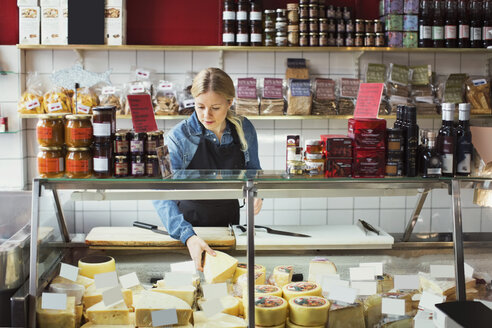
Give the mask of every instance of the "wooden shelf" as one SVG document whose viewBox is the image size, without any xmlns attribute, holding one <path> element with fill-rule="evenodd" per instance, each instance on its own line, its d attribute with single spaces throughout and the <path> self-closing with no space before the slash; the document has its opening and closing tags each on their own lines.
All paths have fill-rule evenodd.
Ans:
<svg viewBox="0 0 492 328">
<path fill-rule="evenodd" d="M 26 45 L 18 44 L 17 47 L 23 50 L 104 50 L 127 51 L 135 50 L 156 51 L 221 51 L 242 52 L 246 51 L 253 52 L 341 52 L 386 52 L 419 53 L 492 53 L 492 49 L 480 48 L 400 48 L 378 47 L 262 47 L 218 46 L 196 46 L 148 45 L 124 45 L 120 46 L 98 45 Z"/>
</svg>

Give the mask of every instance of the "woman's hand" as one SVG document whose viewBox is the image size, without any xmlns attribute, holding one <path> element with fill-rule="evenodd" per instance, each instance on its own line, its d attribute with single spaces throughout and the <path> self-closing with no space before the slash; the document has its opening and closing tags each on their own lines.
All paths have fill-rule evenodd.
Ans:
<svg viewBox="0 0 492 328">
<path fill-rule="evenodd" d="M 195 264 L 197 270 L 203 271 L 202 262 L 202 254 L 204 251 L 213 256 L 217 255 L 208 245 L 208 244 L 196 235 L 191 236 L 186 242 L 186 246 L 187 246 L 191 257 Z"/>
<path fill-rule="evenodd" d="M 261 198 L 255 198 L 254 201 L 254 215 L 258 215 L 262 208 L 262 202 L 263 202 Z"/>
</svg>

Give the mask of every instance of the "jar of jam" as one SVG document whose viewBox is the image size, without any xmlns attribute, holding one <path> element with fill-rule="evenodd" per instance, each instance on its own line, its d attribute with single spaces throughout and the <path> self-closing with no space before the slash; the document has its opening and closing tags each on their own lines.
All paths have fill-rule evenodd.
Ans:
<svg viewBox="0 0 492 328">
<path fill-rule="evenodd" d="M 319 5 L 319 9 L 318 12 L 319 18 L 326 18 L 326 7 L 325 5 L 320 3 Z"/>
<path fill-rule="evenodd" d="M 280 31 L 276 33 L 276 46 L 280 47 L 284 47 L 288 45 L 287 38 L 287 34 L 284 32 L 280 32 Z"/>
<path fill-rule="evenodd" d="M 375 45 L 375 33 L 366 33 L 364 41 L 364 46 L 367 47 L 374 47 Z"/>
<path fill-rule="evenodd" d="M 160 146 L 161 146 L 160 141 L 161 132 L 159 131 L 155 131 L 151 132 L 147 132 L 147 139 L 145 145 L 145 150 L 147 154 L 156 154 L 156 148 Z"/>
<path fill-rule="evenodd" d="M 377 19 L 373 21 L 374 23 L 374 32 L 377 33 L 384 33 L 384 25 L 381 20 L 377 20 Z"/>
<path fill-rule="evenodd" d="M 126 155 L 117 155 L 115 156 L 114 165 L 114 176 L 118 178 L 125 177 L 129 176 L 129 169 L 128 156 Z"/>
<path fill-rule="evenodd" d="M 341 7 L 336 7 L 335 12 L 335 19 L 343 19 L 343 15 Z"/>
<path fill-rule="evenodd" d="M 375 33 L 375 46 L 378 47 L 384 47 L 386 43 L 385 37 L 384 33 Z"/>
<path fill-rule="evenodd" d="M 295 3 L 288 3 L 287 6 L 287 15 L 288 25 L 297 25 L 299 22 L 299 4 Z"/>
<path fill-rule="evenodd" d="M 79 179 L 90 178 L 92 175 L 93 167 L 93 163 L 90 148 L 86 147 L 74 148 L 76 147 L 69 147 L 65 158 L 66 170 L 66 177 L 71 178 Z"/>
<path fill-rule="evenodd" d="M 131 171 L 131 175 L 135 177 L 140 177 L 144 176 L 146 172 L 145 169 L 145 156 L 143 155 L 132 154 Z"/>
<path fill-rule="evenodd" d="M 114 149 L 114 153 L 120 155 L 125 155 L 129 153 L 130 149 L 130 141 L 131 137 L 130 132 L 129 130 L 117 130 L 115 134 Z"/>
<path fill-rule="evenodd" d="M 248 0 L 239 0 L 237 6 L 236 20 L 239 21 L 248 21 L 249 17 L 250 8 L 250 4 Z"/>
<path fill-rule="evenodd" d="M 319 32 L 319 28 L 318 19 L 316 18 L 313 18 L 309 19 L 309 31 L 312 32 Z"/>
<path fill-rule="evenodd" d="M 275 26 L 275 21 L 276 17 L 275 10 L 264 10 L 264 23 L 265 29 L 272 28 L 276 27 Z"/>
<path fill-rule="evenodd" d="M 346 33 L 345 44 L 345 46 L 349 47 L 353 47 L 354 45 L 354 38 L 353 33 Z"/>
<path fill-rule="evenodd" d="M 236 4 L 234 0 L 224 0 L 223 5 L 223 16 L 222 18 L 224 22 L 227 21 L 235 21 L 236 17 Z"/>
<path fill-rule="evenodd" d="M 236 37 L 236 44 L 239 46 L 249 46 L 249 31 L 248 22 L 246 21 L 240 21 L 242 22 L 238 22 L 238 27 Z"/>
<path fill-rule="evenodd" d="M 299 18 L 302 19 L 309 19 L 309 7 L 310 6 L 301 4 L 300 6 L 299 4 Z"/>
<path fill-rule="evenodd" d="M 309 46 L 309 33 L 300 33 L 299 40 L 299 46 L 303 47 L 308 46 Z"/>
<path fill-rule="evenodd" d="M 305 141 L 305 149 L 307 154 L 322 154 L 322 145 L 321 140 L 313 139 L 309 139 Z"/>
<path fill-rule="evenodd" d="M 372 20 L 365 20 L 365 32 L 368 33 L 374 33 L 374 21 Z"/>
<path fill-rule="evenodd" d="M 328 33 L 328 46 L 336 46 L 336 40 L 335 33 Z"/>
<path fill-rule="evenodd" d="M 319 46 L 324 47 L 325 47 L 329 46 L 328 39 L 328 33 L 319 33 Z"/>
<path fill-rule="evenodd" d="M 300 33 L 309 33 L 309 20 L 307 19 L 300 19 L 299 29 Z"/>
<path fill-rule="evenodd" d="M 157 155 L 148 155 L 146 161 L 146 175 L 149 177 L 160 177 L 160 172 L 158 159 Z"/>
<path fill-rule="evenodd" d="M 345 46 L 345 42 L 344 33 L 337 33 L 336 41 L 336 45 L 337 47 L 341 47 Z"/>
<path fill-rule="evenodd" d="M 113 126 L 115 126 L 115 123 L 113 123 L 113 116 L 115 112 L 115 106 L 101 106 L 93 108 L 93 128 L 94 142 L 104 143 L 105 142 L 110 142 L 114 133 Z"/>
<path fill-rule="evenodd" d="M 358 33 L 365 33 L 365 21 L 361 19 L 356 19 L 355 22 L 355 32 Z"/>
<path fill-rule="evenodd" d="M 310 4 L 309 7 L 309 17 L 312 18 L 319 18 L 319 8 L 318 4 Z"/>
<path fill-rule="evenodd" d="M 339 19 L 338 21 L 337 19 L 337 32 L 340 33 L 344 33 L 345 31 L 345 21 L 343 19 Z"/>
<path fill-rule="evenodd" d="M 282 17 L 278 18 L 277 16 L 275 27 L 278 33 L 279 32 L 287 32 L 287 19 Z"/>
<path fill-rule="evenodd" d="M 324 163 L 325 161 L 322 154 L 312 154 L 306 153 L 305 158 L 305 172 L 309 175 L 315 177 L 323 177 L 324 175 Z"/>
<path fill-rule="evenodd" d="M 364 34 L 362 33 L 355 33 L 354 46 L 357 47 L 363 47 L 364 45 Z"/>
<path fill-rule="evenodd" d="M 144 132 L 138 133 L 134 132 L 130 140 L 130 151 L 132 154 L 144 154 L 145 150 L 145 144 L 147 140 L 147 134 Z"/>
<path fill-rule="evenodd" d="M 63 177 L 64 173 L 64 160 L 61 147 L 39 147 L 39 152 L 37 156 L 38 173 L 41 178 L 59 178 Z"/>
<path fill-rule="evenodd" d="M 299 46 L 299 29 L 298 25 L 289 25 L 288 28 L 288 45 L 291 46 Z"/>
<path fill-rule="evenodd" d="M 256 21 L 261 23 L 262 21 L 262 9 L 261 2 L 259 1 L 250 1 L 250 8 L 249 19 L 251 22 Z"/>
<path fill-rule="evenodd" d="M 36 128 L 36 132 L 37 136 L 38 144 L 43 147 L 58 147 L 63 146 L 64 142 L 64 132 L 63 115 L 51 114 L 40 115 Z"/>
<path fill-rule="evenodd" d="M 110 143 L 95 143 L 93 151 L 93 166 L 94 176 L 98 178 L 110 178 L 112 175 L 112 167 L 113 169 L 112 161 L 113 151 Z"/>
<path fill-rule="evenodd" d="M 235 41 L 236 31 L 236 24 L 235 20 L 232 21 L 230 20 L 223 22 L 223 26 L 222 43 L 225 46 L 234 46 L 236 45 Z"/>
<path fill-rule="evenodd" d="M 328 20 L 325 18 L 320 18 L 319 21 L 319 29 L 320 33 L 327 33 L 329 28 L 328 27 Z"/>
<path fill-rule="evenodd" d="M 275 46 L 275 41 L 276 33 L 275 29 L 271 28 L 266 28 L 264 34 L 265 38 L 264 39 L 264 45 L 267 46 Z"/>
<path fill-rule="evenodd" d="M 315 32 L 311 32 L 313 33 L 309 33 L 309 45 L 312 46 L 319 46 L 319 33 Z"/>
<path fill-rule="evenodd" d="M 286 20 L 287 16 L 286 15 L 287 11 L 286 9 L 282 9 L 280 8 L 276 10 L 276 19 L 278 20 L 280 18 L 285 18 Z"/>
<path fill-rule="evenodd" d="M 263 30 L 261 21 L 251 21 L 251 25 L 250 44 L 252 46 L 261 46 L 263 45 L 262 38 L 262 34 Z"/>
<path fill-rule="evenodd" d="M 349 8 L 345 6 L 344 8 L 343 6 L 343 9 L 342 16 L 344 20 L 350 20 L 351 18 L 351 12 Z"/>
<path fill-rule="evenodd" d="M 332 5 L 328 5 L 326 11 L 326 18 L 330 19 L 334 19 L 335 17 L 335 7 Z"/>
<path fill-rule="evenodd" d="M 91 120 L 91 115 L 66 115 L 65 132 L 65 142 L 66 146 L 71 147 L 88 147 L 92 144 L 93 132 Z"/>
<path fill-rule="evenodd" d="M 333 19 L 328 19 L 328 30 L 329 34 L 330 32 L 332 33 L 336 33 L 336 21 Z"/>
<path fill-rule="evenodd" d="M 346 20 L 345 23 L 345 31 L 348 33 L 353 33 L 355 29 L 353 20 Z"/>
</svg>

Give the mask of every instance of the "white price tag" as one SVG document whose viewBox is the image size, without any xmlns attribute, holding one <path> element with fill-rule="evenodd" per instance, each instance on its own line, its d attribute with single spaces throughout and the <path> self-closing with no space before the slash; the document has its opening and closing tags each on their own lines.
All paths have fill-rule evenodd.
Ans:
<svg viewBox="0 0 492 328">
<path fill-rule="evenodd" d="M 440 295 L 436 295 L 432 293 L 425 291 L 422 294 L 419 304 L 419 308 L 430 311 L 436 311 L 435 304 L 441 303 L 445 301 L 445 297 Z"/>
<path fill-rule="evenodd" d="M 170 265 L 172 273 L 173 272 L 185 272 L 193 274 L 196 274 L 196 268 L 194 262 L 195 261 L 186 261 L 184 262 L 171 263 Z"/>
<path fill-rule="evenodd" d="M 418 275 L 394 275 L 394 288 L 398 290 L 406 290 L 419 289 L 420 287 L 420 283 Z"/>
<path fill-rule="evenodd" d="M 188 273 L 178 272 L 167 272 L 165 275 L 165 286 L 167 287 L 174 288 L 193 285 L 192 284 L 193 278 L 192 274 Z"/>
<path fill-rule="evenodd" d="M 40 107 L 40 104 L 38 99 L 35 99 L 26 103 L 26 108 L 29 110 L 31 110 L 35 108 Z"/>
<path fill-rule="evenodd" d="M 397 315 L 404 316 L 405 314 L 405 301 L 404 299 L 382 298 L 382 313 L 384 314 Z"/>
<path fill-rule="evenodd" d="M 329 299 L 332 300 L 339 301 L 351 304 L 355 302 L 357 296 L 358 290 L 352 288 L 340 286 L 338 285 L 333 285 L 330 290 L 329 293 Z"/>
<path fill-rule="evenodd" d="M 358 290 L 358 295 L 366 296 L 367 295 L 373 295 L 377 293 L 377 282 L 375 281 L 366 282 L 360 281 L 354 281 L 352 282 L 351 283 L 351 287 Z"/>
<path fill-rule="evenodd" d="M 375 268 L 374 266 L 371 266 L 367 267 L 358 267 L 350 268 L 350 280 L 353 281 L 359 281 L 374 280 L 375 278 Z"/>
<path fill-rule="evenodd" d="M 119 286 L 102 291 L 104 292 L 102 292 L 103 301 L 104 305 L 108 307 L 120 302 L 124 301 L 123 295 Z"/>
<path fill-rule="evenodd" d="M 115 287 L 118 286 L 118 280 L 117 275 L 115 271 L 110 272 L 97 274 L 94 277 L 96 289 L 109 288 Z"/>
<path fill-rule="evenodd" d="M 329 277 L 330 276 L 325 276 L 321 282 L 322 290 L 327 291 L 328 291 L 334 286 L 350 287 L 348 286 L 350 285 L 349 281 L 343 280 L 338 279 Z"/>
<path fill-rule="evenodd" d="M 59 102 L 55 103 L 52 103 L 48 104 L 48 111 L 50 112 L 54 112 L 62 110 L 63 108 L 62 104 Z"/>
<path fill-rule="evenodd" d="M 430 265 L 430 273 L 432 277 L 437 278 L 453 278 L 455 277 L 454 266 L 452 265 Z"/>
<path fill-rule="evenodd" d="M 136 71 L 136 77 L 142 79 L 140 78 L 148 79 L 150 76 L 150 72 L 146 70 L 138 69 Z"/>
<path fill-rule="evenodd" d="M 472 83 L 475 85 L 473 86 L 477 86 L 487 84 L 487 81 L 484 79 L 474 79 L 476 80 L 472 80 Z"/>
<path fill-rule="evenodd" d="M 171 82 L 167 81 L 161 81 L 159 84 L 158 89 L 164 90 L 171 89 L 173 88 L 173 84 Z"/>
<path fill-rule="evenodd" d="M 42 295 L 41 304 L 41 308 L 43 309 L 60 310 L 65 310 L 67 306 L 67 296 L 66 294 L 58 293 L 47 293 L 43 292 Z"/>
<path fill-rule="evenodd" d="M 115 94 L 116 90 L 117 89 L 113 86 L 105 86 L 107 87 L 103 87 L 102 92 L 103 95 L 110 95 Z"/>
<path fill-rule="evenodd" d="M 220 298 L 228 295 L 226 283 L 220 283 L 216 284 L 212 284 L 202 285 L 203 294 L 205 299 L 207 300 L 211 300 Z"/>
<path fill-rule="evenodd" d="M 221 303 L 217 298 L 216 300 L 212 300 L 203 302 L 201 306 L 203 311 L 205 315 L 209 318 L 218 313 L 222 312 L 223 308 L 223 307 Z"/>
<path fill-rule="evenodd" d="M 195 107 L 195 103 L 194 99 L 187 99 L 183 101 L 183 107 L 186 108 L 193 108 Z"/>
<path fill-rule="evenodd" d="M 333 280 L 340 280 L 340 275 L 338 274 L 316 274 L 314 278 L 315 282 L 319 284 L 320 285 L 322 285 L 324 279 Z"/>
<path fill-rule="evenodd" d="M 360 263 L 359 266 L 362 267 L 374 267 L 375 275 L 380 276 L 384 275 L 383 274 L 383 263 L 381 262 L 372 262 L 370 263 Z"/>
<path fill-rule="evenodd" d="M 140 285 L 140 282 L 136 273 L 134 272 L 118 277 L 122 287 L 127 289 L 132 287 Z"/>
<path fill-rule="evenodd" d="M 130 92 L 131 94 L 144 93 L 145 91 L 145 90 L 144 86 L 139 85 L 135 85 L 130 88 Z"/>
<path fill-rule="evenodd" d="M 78 113 L 82 113 L 87 114 L 90 112 L 91 108 L 90 106 L 86 106 L 81 104 L 79 104 L 78 103 L 77 108 Z"/>
<path fill-rule="evenodd" d="M 59 275 L 62 277 L 75 282 L 76 281 L 78 276 L 79 268 L 65 263 L 61 263 L 60 271 Z"/>
<path fill-rule="evenodd" d="M 474 270 L 475 269 L 466 263 L 464 263 L 465 278 L 472 278 L 473 276 Z"/>
<path fill-rule="evenodd" d="M 178 323 L 177 313 L 176 309 L 165 309 L 161 310 L 153 311 L 151 313 L 152 321 L 152 325 L 153 327 L 157 327 L 167 325 L 174 325 Z"/>
</svg>

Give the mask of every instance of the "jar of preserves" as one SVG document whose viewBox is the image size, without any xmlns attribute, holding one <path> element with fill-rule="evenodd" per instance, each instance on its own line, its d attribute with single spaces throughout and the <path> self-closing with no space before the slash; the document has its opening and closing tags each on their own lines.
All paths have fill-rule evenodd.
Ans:
<svg viewBox="0 0 492 328">
<path fill-rule="evenodd" d="M 275 10 L 264 10 L 264 23 L 265 29 L 272 28 L 276 27 L 275 26 L 275 22 L 276 18 Z"/>
<path fill-rule="evenodd" d="M 345 31 L 348 33 L 353 33 L 355 29 L 353 20 L 346 20 L 345 23 Z"/>
<path fill-rule="evenodd" d="M 320 3 L 319 5 L 319 9 L 318 12 L 319 18 L 326 18 L 326 7 L 325 5 Z"/>
<path fill-rule="evenodd" d="M 374 32 L 377 33 L 384 33 L 384 25 L 382 21 L 377 19 L 373 21 L 374 23 Z"/>
<path fill-rule="evenodd" d="M 43 147 L 58 147 L 63 146 L 64 142 L 64 132 L 63 115 L 50 114 L 40 115 L 36 128 L 36 132 L 37 136 L 38 144 Z"/>
<path fill-rule="evenodd" d="M 278 20 L 280 18 L 285 18 L 286 20 L 287 16 L 286 15 L 287 11 L 286 9 L 282 9 L 280 8 L 276 10 L 276 19 Z"/>
<path fill-rule="evenodd" d="M 129 130 L 119 130 L 115 132 L 114 149 L 114 153 L 120 155 L 125 155 L 129 153 L 130 149 L 130 141 L 131 137 L 130 132 Z"/>
<path fill-rule="evenodd" d="M 310 0 L 299 0 L 299 2 L 301 5 L 304 4 L 308 5 L 310 2 Z"/>
<path fill-rule="evenodd" d="M 86 147 L 74 148 L 76 147 L 69 147 L 65 158 L 66 170 L 66 176 L 69 178 L 82 179 L 87 178 L 91 178 L 93 169 L 92 163 L 93 164 L 90 148 Z"/>
<path fill-rule="evenodd" d="M 343 9 L 342 16 L 344 20 L 350 20 L 351 18 L 351 12 L 349 8 L 345 6 L 344 8 L 343 6 Z"/>
<path fill-rule="evenodd" d="M 335 33 L 328 33 L 328 46 L 336 46 L 336 40 Z"/>
<path fill-rule="evenodd" d="M 353 33 L 346 33 L 345 44 L 345 46 L 350 47 L 354 46 L 354 38 Z"/>
<path fill-rule="evenodd" d="M 319 8 L 318 4 L 310 4 L 309 7 L 309 17 L 312 18 L 319 18 Z"/>
<path fill-rule="evenodd" d="M 344 33 L 337 33 L 336 41 L 336 45 L 337 47 L 341 47 L 345 46 L 345 42 Z"/>
<path fill-rule="evenodd" d="M 261 2 L 257 0 L 258 1 L 250 1 L 250 10 L 249 17 L 250 21 L 256 21 L 261 23 L 262 21 L 262 9 Z"/>
<path fill-rule="evenodd" d="M 275 46 L 276 31 L 272 28 L 266 28 L 264 34 L 265 38 L 264 39 L 264 45 L 267 46 Z"/>
<path fill-rule="evenodd" d="M 319 21 L 319 32 L 322 33 L 327 33 L 328 31 L 328 20 L 325 18 L 320 18 Z"/>
<path fill-rule="evenodd" d="M 299 46 L 303 47 L 308 46 L 309 46 L 309 34 L 307 33 L 300 33 L 299 36 Z"/>
<path fill-rule="evenodd" d="M 345 31 L 345 21 L 343 19 L 339 19 L 338 21 L 337 19 L 337 32 L 340 33 L 344 33 Z"/>
<path fill-rule="evenodd" d="M 131 137 L 130 142 L 130 151 L 132 154 L 144 154 L 145 150 L 145 144 L 147 140 L 147 134 L 144 132 L 138 133 L 134 132 Z"/>
<path fill-rule="evenodd" d="M 365 20 L 365 32 L 368 33 L 374 33 L 374 21 L 372 20 Z"/>
<path fill-rule="evenodd" d="M 355 34 L 354 45 L 356 47 L 363 47 L 364 45 L 364 34 L 362 33 L 357 33 Z"/>
<path fill-rule="evenodd" d="M 140 155 L 132 154 L 131 171 L 131 175 L 135 177 L 141 177 L 145 175 L 145 157 L 144 155 Z"/>
<path fill-rule="evenodd" d="M 343 13 L 341 7 L 336 7 L 335 10 L 335 19 L 343 19 Z"/>
<path fill-rule="evenodd" d="M 287 33 L 283 32 L 277 32 L 276 35 L 276 46 L 280 47 L 284 47 L 288 45 L 287 38 Z"/>
<path fill-rule="evenodd" d="M 63 177 L 64 173 L 64 160 L 61 147 L 39 147 L 39 152 L 37 156 L 38 173 L 41 178 L 59 178 Z"/>
<path fill-rule="evenodd" d="M 125 177 L 129 176 L 129 167 L 128 156 L 126 155 L 117 155 L 115 156 L 114 165 L 114 176 L 118 178 Z"/>
<path fill-rule="evenodd" d="M 309 139 L 305 141 L 305 150 L 307 154 L 322 154 L 322 145 L 321 140 L 313 139 Z"/>
<path fill-rule="evenodd" d="M 309 32 L 309 45 L 312 46 L 319 46 L 319 33 L 315 32 L 311 32 L 310 34 Z"/>
<path fill-rule="evenodd" d="M 275 27 L 277 32 L 287 32 L 287 19 L 282 17 L 278 18 L 277 17 Z"/>
<path fill-rule="evenodd" d="M 312 18 L 310 19 L 309 20 L 309 32 L 319 32 L 319 28 L 318 19 L 316 18 Z"/>
<path fill-rule="evenodd" d="M 299 29 L 298 25 L 289 25 L 288 28 L 288 36 L 287 34 L 288 42 L 288 46 L 299 46 Z"/>
<path fill-rule="evenodd" d="M 238 22 L 238 25 L 236 37 L 236 44 L 239 46 L 249 46 L 249 29 L 248 22 L 246 21 L 240 21 L 242 22 Z"/>
<path fill-rule="evenodd" d="M 287 15 L 288 25 L 297 25 L 299 22 L 299 4 L 297 3 L 288 3 L 287 6 Z"/>
<path fill-rule="evenodd" d="M 300 19 L 299 29 L 300 33 L 308 33 L 309 31 L 309 19 Z"/>
<path fill-rule="evenodd" d="M 330 19 L 334 19 L 335 17 L 335 7 L 332 5 L 328 5 L 326 11 L 326 18 Z"/>
<path fill-rule="evenodd" d="M 364 41 L 364 46 L 367 47 L 374 47 L 375 45 L 375 33 L 366 33 Z"/>
<path fill-rule="evenodd" d="M 385 37 L 384 33 L 376 33 L 375 36 L 375 46 L 378 47 L 384 47 L 386 43 L 385 38 Z"/>
<path fill-rule="evenodd" d="M 146 176 L 151 177 L 160 177 L 160 172 L 158 159 L 157 155 L 148 155 L 146 161 Z"/>
<path fill-rule="evenodd" d="M 302 19 L 309 19 L 309 7 L 310 6 L 301 4 L 300 6 L 299 4 L 299 18 Z"/>
<path fill-rule="evenodd" d="M 225 0 L 223 3 L 223 16 L 222 18 L 224 22 L 227 21 L 235 21 L 236 19 L 236 5 L 235 1 L 231 0 Z"/>
<path fill-rule="evenodd" d="M 236 20 L 239 21 L 248 21 L 249 17 L 250 8 L 250 4 L 248 0 L 239 0 L 237 6 Z"/>
<path fill-rule="evenodd" d="M 155 131 L 151 132 L 147 132 L 147 139 L 145 145 L 145 150 L 147 154 L 157 154 L 156 149 L 157 147 L 161 146 L 160 141 L 161 132 L 159 131 Z"/>
<path fill-rule="evenodd" d="M 262 26 L 262 22 L 260 21 L 251 21 L 251 25 L 250 44 L 252 46 L 261 46 L 263 45 L 262 38 L 262 33 L 263 31 Z"/>
<path fill-rule="evenodd" d="M 355 22 L 355 32 L 358 33 L 365 33 L 365 21 L 361 19 L 356 19 Z"/>
<path fill-rule="evenodd" d="M 328 39 L 328 33 L 319 33 L 319 46 L 324 47 L 329 46 Z"/>
<path fill-rule="evenodd" d="M 333 19 L 328 19 L 328 32 L 331 33 L 336 33 L 336 21 Z"/>
<path fill-rule="evenodd" d="M 110 142 L 114 133 L 113 126 L 115 126 L 115 123 L 113 123 L 113 116 L 115 112 L 115 106 L 100 106 L 93 108 L 93 128 L 94 142 L 104 143 L 105 142 Z"/>
<path fill-rule="evenodd" d="M 235 41 L 236 31 L 236 21 L 234 20 L 228 20 L 230 21 L 225 21 L 224 20 L 223 25 L 222 44 L 225 46 L 234 46 L 236 45 Z"/>
<path fill-rule="evenodd" d="M 112 175 L 112 167 L 113 169 L 112 161 L 113 151 L 110 143 L 95 143 L 93 151 L 93 166 L 94 176 L 98 178 L 110 178 Z"/>
<path fill-rule="evenodd" d="M 65 132 L 65 142 L 66 146 L 71 147 L 88 147 L 92 144 L 93 132 L 91 120 L 91 115 L 66 115 Z"/>
<path fill-rule="evenodd" d="M 323 177 L 324 175 L 324 163 L 325 161 L 322 154 L 312 154 L 306 153 L 305 162 L 305 172 L 309 175 L 315 177 Z"/>
</svg>

